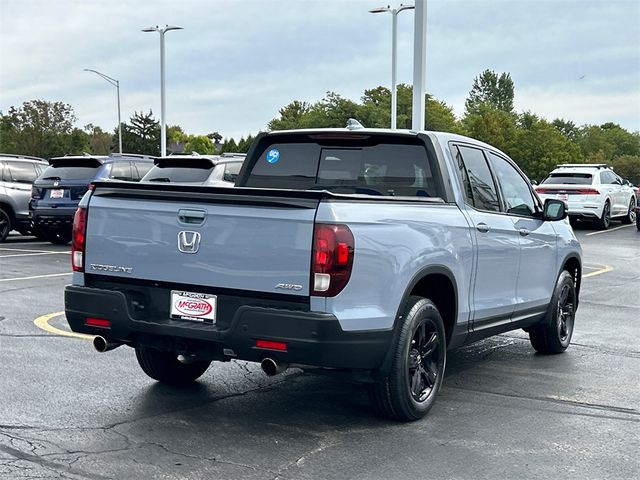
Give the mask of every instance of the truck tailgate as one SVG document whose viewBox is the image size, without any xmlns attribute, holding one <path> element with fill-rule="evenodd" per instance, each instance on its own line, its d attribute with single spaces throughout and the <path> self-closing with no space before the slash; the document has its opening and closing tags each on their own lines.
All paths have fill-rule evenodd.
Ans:
<svg viewBox="0 0 640 480">
<path fill-rule="evenodd" d="M 295 198 L 252 195 L 250 189 L 215 189 L 205 190 L 162 186 L 163 190 L 143 185 L 101 187 L 99 183 L 89 202 L 87 227 L 85 273 L 171 283 L 309 296 L 309 280 L 314 219 L 320 198 Z"/>
</svg>

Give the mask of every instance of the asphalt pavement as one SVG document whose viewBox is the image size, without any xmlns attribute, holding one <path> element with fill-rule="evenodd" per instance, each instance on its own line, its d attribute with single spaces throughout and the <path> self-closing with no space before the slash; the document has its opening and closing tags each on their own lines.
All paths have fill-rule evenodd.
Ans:
<svg viewBox="0 0 640 480">
<path fill-rule="evenodd" d="M 632 479 L 640 476 L 640 234 L 635 227 L 616 224 L 604 233 L 580 226 L 576 231 L 584 250 L 585 273 L 572 344 L 565 354 L 550 356 L 535 354 L 524 331 L 509 332 L 450 353 L 443 387 L 435 406 L 426 418 L 414 423 L 397 423 L 375 417 L 362 387 L 339 379 L 290 370 L 282 376 L 266 377 L 256 364 L 242 362 L 214 363 L 200 381 L 188 388 L 176 389 L 157 384 L 139 370 L 133 350 L 125 346 L 104 354 L 96 354 L 87 338 L 70 337 L 63 315 L 63 287 L 70 282 L 69 248 L 12 235 L 0 250 L 0 479 L 37 478 L 106 479 L 407 479 Z"/>
</svg>

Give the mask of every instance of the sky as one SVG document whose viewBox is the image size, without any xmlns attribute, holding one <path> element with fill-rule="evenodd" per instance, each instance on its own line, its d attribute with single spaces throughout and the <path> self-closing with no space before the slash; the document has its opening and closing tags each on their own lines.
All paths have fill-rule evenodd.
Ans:
<svg viewBox="0 0 640 480">
<path fill-rule="evenodd" d="M 388 0 L 119 0 L 0 0 L 0 112 L 35 98 L 72 104 L 80 127 L 92 123 L 112 132 L 117 124 L 116 89 L 95 74 L 82 71 L 92 68 L 119 80 L 123 122 L 137 111 L 160 113 L 160 34 L 140 32 L 143 27 L 171 24 L 185 29 L 166 33 L 166 120 L 169 125 L 180 125 L 189 134 L 219 132 L 225 137 L 239 138 L 266 129 L 267 123 L 278 115 L 278 110 L 294 100 L 317 102 L 329 91 L 357 101 L 366 89 L 391 83 L 391 14 L 370 14 L 367 10 L 386 4 Z M 458 117 L 464 113 L 464 103 L 475 77 L 486 69 L 510 73 L 515 85 L 515 110 L 530 111 L 550 120 L 560 117 L 580 125 L 614 122 L 631 131 L 640 131 L 640 0 L 427 0 L 426 91 L 450 105 Z M 398 82 L 413 82 L 413 10 L 398 15 Z"/>
</svg>

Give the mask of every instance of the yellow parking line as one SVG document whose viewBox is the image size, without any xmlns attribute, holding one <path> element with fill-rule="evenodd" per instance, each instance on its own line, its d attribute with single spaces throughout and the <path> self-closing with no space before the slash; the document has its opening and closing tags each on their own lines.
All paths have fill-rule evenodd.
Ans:
<svg viewBox="0 0 640 480">
<path fill-rule="evenodd" d="M 604 265 L 602 269 L 600 269 L 582 276 L 582 278 L 585 278 L 594 276 L 613 271 L 613 267 Z"/>
<path fill-rule="evenodd" d="M 90 335 L 81 334 L 65 330 L 60 329 L 53 326 L 48 323 L 52 318 L 63 316 L 65 312 L 61 311 L 41 316 L 34 320 L 34 324 L 39 328 L 50 333 L 57 335 L 78 338 L 86 340 L 93 340 L 94 336 Z"/>
</svg>

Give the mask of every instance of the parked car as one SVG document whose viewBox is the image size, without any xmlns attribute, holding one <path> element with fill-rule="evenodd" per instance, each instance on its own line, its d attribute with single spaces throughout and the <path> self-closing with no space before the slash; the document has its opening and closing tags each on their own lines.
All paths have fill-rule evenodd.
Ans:
<svg viewBox="0 0 640 480">
<path fill-rule="evenodd" d="M 627 224 L 634 223 L 636 219 L 636 197 L 634 189 L 620 177 L 606 164 L 563 164 L 556 167 L 535 189 L 542 200 L 549 198 L 559 199 L 567 202 L 569 216 L 572 221 L 581 220 L 593 221 L 600 229 L 608 229 L 612 218 L 618 219 Z"/>
<path fill-rule="evenodd" d="M 73 331 L 96 335 L 93 346 L 102 353 L 124 344 L 133 347 L 142 370 L 153 379 L 172 384 L 191 383 L 206 371 L 211 362 L 237 359 L 259 362 L 267 375 L 275 375 L 292 365 L 344 374 L 366 383 L 377 410 L 399 420 L 417 420 L 432 407 L 443 380 L 447 350 L 510 330 L 525 328 L 535 351 L 560 354 L 568 347 L 572 334 L 581 281 L 581 248 L 566 218 L 565 203 L 551 198 L 542 205 L 525 175 L 509 157 L 490 145 L 463 136 L 441 133 L 367 129 L 315 129 L 258 134 L 233 189 L 164 183 L 126 183 L 98 182 L 83 199 L 75 216 L 72 254 L 73 284 L 65 289 L 66 318 Z"/>
<path fill-rule="evenodd" d="M 153 166 L 153 157 L 134 154 L 113 154 L 109 156 L 97 156 L 89 155 L 57 157 L 50 160 L 49 165 L 33 184 L 30 206 L 34 228 L 38 233 L 53 244 L 65 244 L 70 241 L 73 216 L 80 200 L 87 191 L 90 183 L 95 180 L 139 181 Z"/>
<path fill-rule="evenodd" d="M 16 230 L 24 235 L 31 233 L 31 220 L 29 214 L 29 205 L 32 184 L 47 166 L 46 160 L 36 157 L 8 154 L 0 154 L 0 243 L 4 241 L 12 230 Z"/>
<path fill-rule="evenodd" d="M 223 187 L 233 187 L 245 157 L 244 154 L 204 155 L 193 154 L 189 155 L 173 155 L 157 158 L 152 169 L 142 178 L 141 182 L 155 182 L 218 186 Z"/>
</svg>

